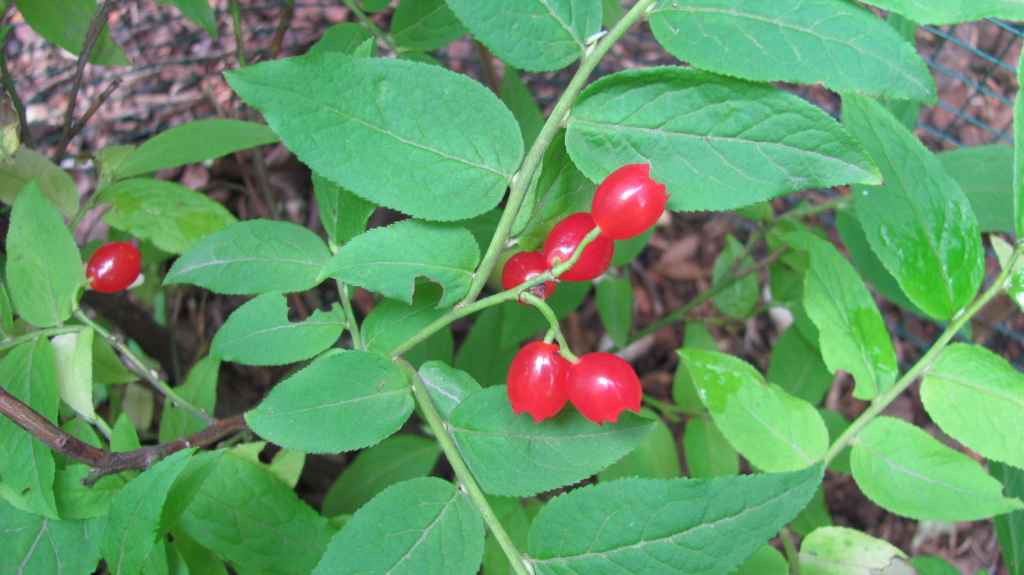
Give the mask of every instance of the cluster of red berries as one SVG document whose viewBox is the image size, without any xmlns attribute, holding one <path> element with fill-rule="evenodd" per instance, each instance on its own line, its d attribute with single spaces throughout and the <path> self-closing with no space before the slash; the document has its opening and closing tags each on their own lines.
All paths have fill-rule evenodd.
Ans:
<svg viewBox="0 0 1024 575">
<path fill-rule="evenodd" d="M 141 253 L 133 243 L 127 242 L 112 242 L 99 247 L 90 258 L 86 267 L 86 276 L 88 280 L 90 289 L 104 293 L 113 293 L 129 288 L 138 278 L 141 271 Z"/>
<path fill-rule="evenodd" d="M 596 278 L 608 269 L 614 254 L 614 241 L 638 236 L 654 225 L 664 211 L 668 199 L 664 185 L 650 179 L 648 164 L 628 164 L 611 173 L 596 190 L 590 212 L 574 213 L 561 220 L 551 231 L 544 244 L 542 252 L 522 252 L 510 258 L 503 269 L 502 284 L 506 291 L 540 275 L 561 262 L 568 261 L 583 239 L 597 226 L 601 234 L 585 247 L 579 258 L 559 279 L 570 281 L 584 281 Z M 511 363 L 507 379 L 510 404 L 515 413 L 528 413 L 538 422 L 556 415 L 568 400 L 586 418 L 596 423 L 616 422 L 622 410 L 640 411 L 642 389 L 638 376 L 628 362 L 610 353 L 588 353 L 571 363 L 562 356 L 557 345 L 534 340 L 521 348 Z M 529 290 L 540 298 L 547 298 L 555 289 L 555 282 L 547 281 Z"/>
</svg>

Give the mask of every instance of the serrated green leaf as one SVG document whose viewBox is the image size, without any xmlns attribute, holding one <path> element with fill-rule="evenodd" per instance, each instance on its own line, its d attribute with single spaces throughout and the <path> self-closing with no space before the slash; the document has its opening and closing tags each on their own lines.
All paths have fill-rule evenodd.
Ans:
<svg viewBox="0 0 1024 575">
<path fill-rule="evenodd" d="M 750 316 L 756 307 L 759 298 L 757 277 L 753 274 L 748 274 L 738 280 L 731 286 L 722 290 L 712 298 L 715 306 L 727 316 L 737 319 L 745 319 Z M 724 247 L 716 259 L 713 267 L 712 276 L 713 288 L 730 279 L 735 271 L 739 271 L 755 265 L 744 246 L 731 235 L 726 235 Z"/>
<path fill-rule="evenodd" d="M 159 3 L 164 4 L 171 3 L 178 7 L 182 14 L 194 23 L 202 27 L 210 36 L 214 38 L 218 37 L 218 30 L 214 12 L 208 0 L 158 0 Z"/>
<path fill-rule="evenodd" d="M 788 575 L 789 571 L 789 566 L 785 558 L 774 548 L 769 545 L 764 545 L 757 550 L 747 561 L 742 564 L 735 575 Z"/>
<path fill-rule="evenodd" d="M 499 97 L 512 112 L 519 125 L 525 146 L 529 148 L 533 143 L 543 126 L 545 120 L 542 112 L 533 95 L 525 84 L 516 70 L 511 67 L 506 67 L 499 90 Z"/>
<path fill-rule="evenodd" d="M 796 327 L 790 327 L 778 338 L 772 351 L 767 380 L 778 385 L 789 393 L 814 405 L 820 404 L 831 387 L 834 378 L 823 361 L 819 350 L 807 342 Z"/>
<path fill-rule="evenodd" d="M 364 319 L 361 325 L 363 342 L 367 350 L 387 355 L 414 335 L 445 314 L 448 310 L 436 307 L 442 292 L 437 284 L 421 283 L 415 291 L 412 306 L 400 301 L 385 299 L 379 302 Z"/>
<path fill-rule="evenodd" d="M 439 361 L 433 361 L 422 364 L 418 372 L 421 381 L 439 414 L 446 420 L 450 418 L 451 414 L 459 404 L 472 394 L 482 389 L 479 383 L 467 373 Z"/>
<path fill-rule="evenodd" d="M 361 198 L 314 172 L 312 176 L 314 193 L 319 210 L 321 222 L 331 241 L 339 245 L 343 244 L 365 231 L 370 217 L 376 208 L 374 204 Z"/>
<path fill-rule="evenodd" d="M 671 0 L 659 4 L 650 16 L 652 30 L 656 38 L 670 53 L 698 68 L 758 81 L 781 81 L 823 85 L 837 92 L 867 94 L 934 102 L 936 95 L 935 83 L 927 67 L 914 48 L 889 26 L 866 9 L 843 0 L 761 0 L 737 5 L 729 0 Z"/>
<path fill-rule="evenodd" d="M 893 385 L 897 374 L 897 363 L 894 349 L 885 324 L 872 297 L 852 266 L 831 243 L 806 237 L 801 243 L 810 255 L 810 267 L 805 276 L 803 303 L 807 314 L 817 328 L 821 354 L 828 369 L 834 373 L 840 370 L 850 373 L 855 380 L 854 398 L 869 400 Z"/>
<path fill-rule="evenodd" d="M 467 463 L 483 489 L 490 494 L 526 496 L 577 482 L 602 470 L 636 448 L 654 427 L 653 422 L 627 412 L 616 424 L 596 426 L 573 410 L 565 410 L 555 418 L 536 424 L 527 416 L 514 414 L 509 405 L 506 386 L 493 386 L 473 394 L 459 405 L 452 414 L 449 424 L 452 435 Z"/>
<path fill-rule="evenodd" d="M 393 40 L 399 48 L 426 51 L 431 51 L 446 45 L 463 35 L 465 31 L 443 0 L 419 0 L 411 2 L 401 2 L 392 16 L 390 32 Z"/>
<path fill-rule="evenodd" d="M 884 298 L 907 310 L 920 315 L 925 315 L 906 297 L 895 278 L 888 271 L 872 250 L 862 227 L 853 210 L 844 209 L 836 212 L 836 228 L 853 264 L 864 279 L 868 283 Z"/>
<path fill-rule="evenodd" d="M 689 476 L 698 479 L 739 474 L 739 455 L 714 423 L 704 415 L 692 417 L 687 421 L 683 437 L 683 443 Z"/>
<path fill-rule="evenodd" d="M 673 401 L 686 413 L 693 415 L 705 413 L 704 405 L 700 399 L 692 378 L 688 371 L 680 361 L 675 370 L 672 389 Z M 698 349 L 710 351 L 718 351 L 718 346 L 715 339 L 702 322 L 691 321 L 685 323 L 683 329 L 683 347 L 676 351 L 678 355 L 685 349 Z"/>
<path fill-rule="evenodd" d="M 796 533 L 803 537 L 821 527 L 827 527 L 832 525 L 832 521 L 825 500 L 823 487 L 819 487 L 809 503 L 791 523 L 789 527 Z"/>
<path fill-rule="evenodd" d="M 806 537 L 801 545 L 800 556 L 800 572 L 809 575 L 911 575 L 915 572 L 908 567 L 905 560 L 907 556 L 899 549 L 883 540 L 872 537 L 862 532 L 843 527 L 823 527 L 816 530 Z"/>
<path fill-rule="evenodd" d="M 287 147 L 316 172 L 372 202 L 429 220 L 453 220 L 470 218 L 497 206 L 522 156 L 522 141 L 514 117 L 486 88 L 463 75 L 432 66 L 402 60 L 355 58 L 335 53 L 322 54 L 265 62 L 228 73 L 229 84 L 245 101 L 260 110 Z M 346 93 L 344 98 L 335 97 L 340 91 Z"/>
<path fill-rule="evenodd" d="M 59 517 L 54 493 L 55 465 L 53 453 L 49 447 L 18 426 L 10 418 L 4 417 L 0 419 L 0 461 L 4 462 L 0 470 L 0 476 L 6 485 L 24 497 L 33 512 L 54 519 Z M 59 397 L 54 352 L 46 338 L 39 338 L 32 342 L 27 342 L 12 349 L 0 361 L 0 384 L 6 391 L 52 423 L 57 423 Z"/>
<path fill-rule="evenodd" d="M 175 453 L 146 470 L 113 497 L 101 545 L 102 553 L 113 575 L 128 575 L 141 572 L 146 559 L 163 532 L 159 529 L 165 501 L 175 482 L 188 465 L 194 449 L 187 449 Z"/>
<path fill-rule="evenodd" d="M 635 449 L 620 460 L 598 474 L 598 481 L 605 482 L 628 477 L 638 477 L 654 479 L 670 479 L 679 477 L 683 475 L 679 460 L 675 438 L 672 432 L 664 422 L 652 414 L 647 414 L 654 419 L 654 428 Z"/>
<path fill-rule="evenodd" d="M 189 570 L 189 575 L 229 575 L 222 561 L 217 558 L 213 553 L 180 531 L 176 529 L 173 533 L 175 546 Z"/>
<path fill-rule="evenodd" d="M 389 7 L 391 0 L 359 0 L 359 3 L 363 10 L 370 13 L 381 12 Z"/>
<path fill-rule="evenodd" d="M 97 418 L 93 403 L 92 355 L 94 332 L 92 328 L 87 328 L 80 331 L 56 336 L 51 339 L 56 363 L 56 377 L 61 399 L 77 413 L 90 422 Z"/>
<path fill-rule="evenodd" d="M 601 0 L 543 0 L 539 2 L 532 0 L 447 0 L 449 7 L 475 37 L 488 46 L 495 55 L 514 67 L 531 71 L 551 71 L 564 68 L 582 56 L 589 38 L 600 30 L 603 12 Z"/>
<path fill-rule="evenodd" d="M 1024 468 L 1024 447 L 1018 439 L 1020 429 L 1024 428 L 1024 376 L 1005 359 L 980 346 L 964 344 L 953 344 L 946 348 L 924 376 L 920 391 L 921 399 L 931 419 L 947 434 L 984 457 Z"/>
<path fill-rule="evenodd" d="M 603 18 L 602 20 L 605 28 L 610 29 L 625 14 L 621 4 L 620 0 L 602 0 L 603 12 Z"/>
<path fill-rule="evenodd" d="M 633 288 L 627 274 L 625 278 L 609 277 L 595 284 L 596 294 L 596 304 L 601 322 L 612 341 L 618 346 L 624 346 L 628 342 L 633 324 Z"/>
<path fill-rule="evenodd" d="M 528 549 L 537 575 L 558 575 L 566 573 L 611 573 L 710 575 L 730 572 L 769 539 L 805 505 L 821 481 L 822 469 L 817 466 L 802 471 L 778 474 L 741 476 L 700 480 L 681 479 L 671 480 L 628 479 L 584 487 L 553 499 L 541 510 L 530 530 Z"/>
<path fill-rule="evenodd" d="M 246 421 L 255 433 L 283 447 L 314 453 L 349 451 L 374 444 L 397 431 L 411 414 L 414 404 L 406 376 L 399 367 L 387 358 L 378 354 L 346 350 L 339 350 L 326 353 L 301 370 L 276 385 L 267 397 L 255 408 L 245 414 Z"/>
<path fill-rule="evenodd" d="M 341 22 L 326 29 L 319 40 L 309 49 L 308 54 L 313 54 L 325 52 L 335 52 L 353 55 L 361 45 L 368 41 L 373 42 L 373 34 L 360 24 L 352 22 Z"/>
<path fill-rule="evenodd" d="M 213 414 L 215 408 L 220 360 L 210 356 L 206 356 L 197 362 L 189 371 L 183 384 L 175 388 L 178 395 L 209 414 Z M 204 423 L 194 414 L 167 402 L 162 408 L 159 430 L 159 442 L 166 443 L 196 433 L 205 427 Z"/>
<path fill-rule="evenodd" d="M 77 305 L 78 290 L 85 284 L 84 268 L 78 249 L 59 212 L 45 199 L 36 183 L 32 182 L 19 193 L 10 217 L 10 225 L 6 240 L 6 279 L 12 302 L 19 316 L 36 327 L 49 327 L 67 320 Z"/>
<path fill-rule="evenodd" d="M 856 187 L 854 191 L 856 213 L 870 245 L 888 271 L 893 275 L 908 298 L 923 311 L 938 320 L 948 320 L 972 300 L 984 276 L 982 247 L 977 222 L 967 199 L 956 182 L 943 171 L 941 164 L 910 131 L 905 128 L 883 107 L 874 100 L 857 96 L 845 96 L 842 111 L 844 124 L 858 138 L 881 169 L 885 184 L 879 188 Z"/>
<path fill-rule="evenodd" d="M 97 0 L 69 0 L 59 3 L 27 1 L 17 2 L 18 9 L 25 21 L 36 32 L 50 42 L 55 44 L 75 55 L 79 54 L 85 42 L 91 22 L 97 9 Z M 104 26 L 89 57 L 89 63 L 111 66 L 124 66 L 130 63 L 120 46 L 115 43 L 110 36 L 108 27 Z"/>
<path fill-rule="evenodd" d="M 128 452 L 141 448 L 141 443 L 137 431 L 132 421 L 125 413 L 121 413 L 115 422 L 111 432 L 110 441 L 110 450 L 114 452 Z"/>
<path fill-rule="evenodd" d="M 694 382 L 700 397 L 716 425 L 733 446 L 755 466 L 765 471 L 791 471 L 812 465 L 823 457 L 828 447 L 828 434 L 825 425 L 812 405 L 788 394 L 776 385 L 766 384 L 759 372 L 741 359 L 723 353 L 693 349 L 685 349 L 679 353 Z"/>
<path fill-rule="evenodd" d="M 307 229 L 291 223 L 265 220 L 250 220 L 236 223 L 202 240 L 175 261 L 165 278 L 164 284 L 191 283 L 218 293 L 237 295 L 253 295 L 268 292 L 290 292 L 303 291 L 320 284 L 319 273 L 331 255 L 321 238 Z"/>
<path fill-rule="evenodd" d="M 920 24 L 952 24 L 994 17 L 1010 20 L 1024 20 L 1024 7 L 1016 0 L 865 0 L 869 3 L 889 11 L 896 12 Z"/>
<path fill-rule="evenodd" d="M 916 575 L 960 575 L 960 571 L 940 557 L 927 555 L 921 555 L 911 559 L 910 564 L 916 571 Z"/>
<path fill-rule="evenodd" d="M 322 556 L 332 532 L 326 520 L 298 498 L 295 492 L 263 466 L 251 462 L 231 453 L 224 453 L 181 517 L 177 529 L 236 566 L 240 571 L 248 573 L 272 573 L 284 575 L 308 575 Z"/>
<path fill-rule="evenodd" d="M 115 174 L 118 179 L 143 175 L 159 170 L 197 163 L 218 158 L 234 152 L 277 142 L 279 138 L 265 125 L 253 122 L 222 118 L 210 118 L 193 121 L 170 128 L 145 141 L 117 166 Z"/>
<path fill-rule="evenodd" d="M 394 485 L 383 491 L 353 515 L 340 533 L 333 538 L 313 575 L 473 575 L 477 573 L 483 553 L 484 541 L 484 526 L 479 514 L 462 491 L 446 481 L 436 478 L 418 478 Z"/>
<path fill-rule="evenodd" d="M 83 483 L 90 474 L 90 467 L 76 463 L 57 470 L 54 486 L 57 505 L 62 519 L 84 519 L 104 516 L 108 514 L 112 499 L 124 486 L 128 480 L 124 474 L 110 475 L 101 478 L 89 487 Z"/>
<path fill-rule="evenodd" d="M 230 362 L 260 366 L 289 364 L 309 359 L 329 348 L 335 344 L 347 325 L 345 316 L 338 303 L 329 311 L 317 310 L 303 322 L 291 322 L 288 318 L 288 302 L 284 295 L 269 292 L 251 300 L 233 311 L 212 341 L 211 354 Z"/>
<path fill-rule="evenodd" d="M 95 571 L 100 560 L 99 543 L 103 525 L 101 520 L 59 521 L 20 511 L 0 500 L 0 546 L 0 572 L 7 573 L 39 574 L 60 573 L 64 575 L 89 575 Z"/>
<path fill-rule="evenodd" d="M 220 204 L 200 193 L 172 182 L 143 178 L 136 178 L 118 182 L 101 190 L 98 202 L 112 206 L 103 216 L 105 222 L 114 228 L 128 232 L 139 238 L 150 241 L 161 250 L 175 254 L 181 254 L 194 246 L 201 240 L 236 222 L 235 217 Z"/>
<path fill-rule="evenodd" d="M 386 227 L 373 229 L 354 238 L 339 250 L 323 269 L 321 278 L 330 276 L 344 282 L 378 292 L 390 298 L 412 303 L 416 277 L 423 276 L 440 284 L 444 291 L 437 307 L 447 307 L 453 305 L 467 293 L 476 266 L 480 259 L 479 249 L 472 235 L 463 228 L 411 220 L 405 220 Z"/>
<path fill-rule="evenodd" d="M 1014 201 L 1014 148 L 1004 144 L 989 144 L 976 146 L 963 147 L 941 152 L 937 156 L 947 174 L 957 181 L 969 201 L 978 221 L 980 232 L 995 232 L 1014 233 L 1014 214 L 1005 207 Z"/>
<path fill-rule="evenodd" d="M 74 216 L 79 206 L 79 194 L 74 181 L 68 173 L 54 164 L 45 155 L 25 147 L 21 147 L 9 158 L 0 160 L 0 201 L 13 205 L 18 195 L 30 182 L 35 181 L 43 195 L 66 217 Z"/>
<path fill-rule="evenodd" d="M 342 473 L 326 492 L 322 508 L 325 516 L 331 516 L 354 513 L 387 487 L 404 481 L 428 475 L 435 465 L 441 451 L 436 441 L 412 434 L 397 434 L 362 452 Z"/>
<path fill-rule="evenodd" d="M 101 384 L 114 385 L 131 383 L 136 381 L 140 378 L 125 367 L 106 339 L 93 337 L 93 382 Z"/>
<path fill-rule="evenodd" d="M 1024 571 L 1024 511 L 1013 511 L 1013 512 L 997 516 L 993 520 L 1000 547 L 1010 575 L 1021 575 Z M 988 467 L 992 475 L 1002 483 L 1007 495 L 1020 498 L 1024 497 L 1024 470 L 996 462 L 991 462 Z"/>
<path fill-rule="evenodd" d="M 677 211 L 727 210 L 774 198 L 792 191 L 850 183 L 879 183 L 880 174 L 851 136 L 825 112 L 794 95 L 769 86 L 737 80 L 692 69 L 676 68 L 651 68 L 617 73 L 592 83 L 582 94 L 568 122 L 567 147 L 574 162 L 586 176 L 596 183 L 625 163 L 651 163 L 651 177 L 667 186 L 670 208 Z"/>
<path fill-rule="evenodd" d="M 911 518 L 947 521 L 970 521 L 1024 508 L 1020 499 L 1003 497 L 1001 485 L 989 475 L 971 458 L 944 445 L 922 430 L 904 421 L 890 417 L 879 417 L 862 430 L 854 443 L 851 454 L 853 476 L 861 490 L 868 498 L 891 512 Z"/>
</svg>

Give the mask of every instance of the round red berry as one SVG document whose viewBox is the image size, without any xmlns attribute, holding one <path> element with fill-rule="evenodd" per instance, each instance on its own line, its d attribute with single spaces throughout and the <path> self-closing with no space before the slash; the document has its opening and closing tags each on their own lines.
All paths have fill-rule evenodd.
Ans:
<svg viewBox="0 0 1024 575">
<path fill-rule="evenodd" d="M 536 422 L 552 417 L 560 411 L 567 401 L 566 382 L 570 366 L 569 362 L 560 355 L 556 344 L 535 341 L 524 346 L 516 354 L 509 368 L 507 379 L 507 390 L 510 403 L 514 413 L 529 413 Z"/>
<path fill-rule="evenodd" d="M 511 257 L 506 263 L 502 272 L 502 283 L 503 289 L 508 290 L 513 288 L 548 271 L 548 267 L 543 255 L 539 252 L 520 252 Z M 556 290 L 556 284 L 553 280 L 545 282 L 527 290 L 544 300 Z"/>
<path fill-rule="evenodd" d="M 643 393 L 641 384 L 637 375 L 630 364 L 614 354 L 600 352 L 583 355 L 576 363 L 571 364 L 567 388 L 569 399 L 583 416 L 596 423 L 610 422 L 615 423 L 623 410 L 639 412 Z"/>
<path fill-rule="evenodd" d="M 652 180 L 649 175 L 650 164 L 629 164 L 621 167 L 607 177 L 597 189 L 592 202 L 592 210 L 593 218 L 604 235 L 614 240 L 622 240 L 638 236 L 654 225 L 664 211 L 668 198 L 665 185 Z"/>
<path fill-rule="evenodd" d="M 548 265 L 552 267 L 558 263 L 568 261 L 586 235 L 597 226 L 589 213 L 579 212 L 568 216 L 555 225 L 549 234 L 543 246 L 543 255 Z M 570 281 L 584 281 L 593 279 L 603 274 L 609 267 L 614 254 L 614 241 L 601 234 L 585 248 L 576 263 L 561 275 L 560 279 Z"/>
<path fill-rule="evenodd" d="M 86 267 L 86 274 L 90 288 L 98 292 L 109 293 L 117 292 L 126 289 L 135 282 L 141 272 L 141 255 L 138 249 L 134 244 L 127 242 L 112 242 L 99 247 L 90 258 Z"/>
</svg>

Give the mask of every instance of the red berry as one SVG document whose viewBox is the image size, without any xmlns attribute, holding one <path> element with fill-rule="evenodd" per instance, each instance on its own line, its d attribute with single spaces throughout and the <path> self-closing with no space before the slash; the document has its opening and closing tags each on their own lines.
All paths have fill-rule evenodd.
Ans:
<svg viewBox="0 0 1024 575">
<path fill-rule="evenodd" d="M 548 271 L 548 267 L 543 255 L 539 252 L 521 252 L 512 256 L 505 264 L 502 274 L 502 283 L 503 289 L 508 290 L 513 288 Z M 545 299 L 555 291 L 556 285 L 554 281 L 546 281 L 541 284 L 533 287 L 529 291 L 540 298 Z"/>
<path fill-rule="evenodd" d="M 649 176 L 650 164 L 629 164 L 621 167 L 607 177 L 598 187 L 592 202 L 592 211 L 593 217 L 603 234 L 614 240 L 622 240 L 638 236 L 655 224 L 664 211 L 668 198 L 665 185 L 652 180 Z"/>
<path fill-rule="evenodd" d="M 569 362 L 560 355 L 556 344 L 534 341 L 524 346 L 518 351 L 509 368 L 507 379 L 507 388 L 510 404 L 515 413 L 529 413 L 536 422 L 552 417 L 560 411 L 567 401 L 566 382 L 570 367 Z"/>
<path fill-rule="evenodd" d="M 88 262 L 86 268 L 86 274 L 91 289 L 99 292 L 108 293 L 118 292 L 127 288 L 138 278 L 141 270 L 141 255 L 138 249 L 134 244 L 127 242 L 112 242 L 104 245 L 97 249 Z"/>
<path fill-rule="evenodd" d="M 614 354 L 599 352 L 583 355 L 576 364 L 571 364 L 567 388 L 570 401 L 584 417 L 596 423 L 610 422 L 615 423 L 623 410 L 639 412 L 643 393 L 639 378 L 629 363 Z"/>
<path fill-rule="evenodd" d="M 543 255 L 548 265 L 552 267 L 557 263 L 568 261 L 586 235 L 597 226 L 589 213 L 579 212 L 568 216 L 555 225 L 549 234 L 543 246 Z M 600 235 L 586 247 L 577 262 L 559 277 L 561 279 L 571 281 L 584 281 L 593 279 L 604 273 L 610 265 L 614 254 L 614 243 L 610 238 Z"/>
</svg>

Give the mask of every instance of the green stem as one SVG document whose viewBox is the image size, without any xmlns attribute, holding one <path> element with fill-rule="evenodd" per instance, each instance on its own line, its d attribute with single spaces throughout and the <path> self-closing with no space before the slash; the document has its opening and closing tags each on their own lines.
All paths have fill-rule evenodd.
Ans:
<svg viewBox="0 0 1024 575">
<path fill-rule="evenodd" d="M 827 211 L 845 208 L 850 202 L 850 198 L 846 196 L 838 196 L 827 201 L 817 204 L 808 205 L 791 210 L 780 216 L 778 219 L 797 219 L 812 216 Z"/>
<path fill-rule="evenodd" d="M 40 337 L 48 337 L 81 331 L 81 326 L 62 326 L 37 330 L 14 337 L 10 337 L 0 340 L 0 351 L 4 351 L 15 347 L 23 343 L 36 340 Z"/>
<path fill-rule="evenodd" d="M 351 303 L 348 285 L 338 280 L 337 284 L 342 305 L 349 331 L 352 338 L 353 348 L 365 351 L 365 347 L 361 337 L 360 328 L 356 319 Z"/>
<path fill-rule="evenodd" d="M 559 353 L 565 358 L 571 362 L 575 363 L 578 359 L 572 352 L 570 347 L 560 327 L 559 321 L 555 313 L 549 305 L 541 298 L 529 292 L 523 292 L 520 296 L 520 300 L 525 301 L 540 311 L 548 322 L 551 330 L 554 334 L 559 346 Z"/>
<path fill-rule="evenodd" d="M 646 394 L 643 397 L 643 403 L 658 410 L 664 418 L 668 419 L 673 422 L 677 422 L 681 421 L 680 415 L 685 413 L 681 408 L 671 403 L 659 399 Z"/>
<path fill-rule="evenodd" d="M 366 27 L 381 43 L 394 52 L 398 51 L 391 37 L 372 21 L 356 4 L 355 0 L 343 0 L 343 2 L 352 12 L 364 27 Z"/>
<path fill-rule="evenodd" d="M 440 445 L 455 474 L 457 480 L 479 512 L 508 559 L 512 569 L 516 575 L 531 575 L 527 561 L 515 545 L 490 505 L 450 435 L 447 426 L 433 404 L 419 377 L 411 367 L 405 364 L 406 368 L 410 373 L 414 395 L 427 423 Z"/>
<path fill-rule="evenodd" d="M 527 154 L 518 172 L 512 177 L 508 199 L 494 235 L 473 278 L 469 291 L 461 304 L 468 305 L 479 296 L 498 261 L 510 234 L 513 223 L 525 197 L 534 173 L 540 164 L 547 149 L 567 119 L 572 106 L 583 89 L 587 80 L 602 58 L 632 25 L 643 16 L 648 8 L 654 4 L 656 0 L 639 0 L 636 4 L 583 57 L 578 69 L 558 101 Z"/>
<path fill-rule="evenodd" d="M 238 0 L 230 0 L 229 5 L 229 11 L 232 18 L 234 36 L 236 43 L 237 59 L 241 68 L 247 66 L 247 59 L 245 54 L 244 43 L 242 36 L 242 29 L 240 11 Z"/>
<path fill-rule="evenodd" d="M 954 318 L 931 347 L 894 385 L 876 398 L 871 404 L 830 447 L 824 459 L 826 466 L 854 441 L 859 432 L 878 416 L 920 376 L 930 368 L 944 349 L 971 319 L 1004 289 L 1006 281 L 1024 250 L 1024 245 L 1018 245 L 1010 259 L 992 284 L 969 306 Z"/>
<path fill-rule="evenodd" d="M 215 420 L 202 409 L 194 405 L 180 396 L 150 368 L 125 344 L 103 327 L 93 320 L 80 310 L 76 310 L 73 315 L 84 324 L 92 328 L 122 355 L 127 361 L 129 369 L 141 377 L 161 393 L 175 405 L 191 413 L 207 424 L 212 424 Z"/>
<path fill-rule="evenodd" d="M 792 534 L 788 527 L 783 527 L 780 533 L 780 536 L 789 565 L 789 575 L 800 575 L 800 570 L 799 555 L 794 543 Z"/>
</svg>

